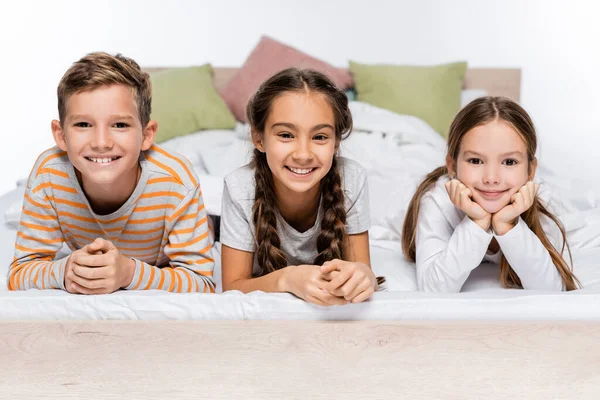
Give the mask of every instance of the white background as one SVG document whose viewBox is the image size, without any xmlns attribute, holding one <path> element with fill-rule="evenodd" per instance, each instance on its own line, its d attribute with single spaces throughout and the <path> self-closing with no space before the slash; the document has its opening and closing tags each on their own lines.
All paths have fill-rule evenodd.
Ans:
<svg viewBox="0 0 600 400">
<path fill-rule="evenodd" d="M 600 157 L 596 156 L 600 141 L 600 26 L 597 22 L 598 8 L 593 1 L 444 0 L 394 1 L 372 0 L 333 0 L 271 1 L 265 0 L 171 1 L 53 1 L 6 1 L 0 3 L 0 118 L 0 136 L 3 142 L 0 164 L 0 194 L 12 189 L 17 179 L 26 177 L 38 154 L 53 143 L 49 122 L 56 117 L 56 86 L 69 65 L 90 51 L 120 52 L 135 59 L 143 66 L 194 65 L 209 62 L 216 66 L 240 66 L 263 33 L 338 66 L 346 66 L 349 60 L 372 63 L 431 64 L 465 60 L 473 67 L 518 67 L 522 69 L 522 103 L 536 121 L 541 141 L 540 162 L 561 174 L 591 179 L 593 185 L 600 181 Z"/>
</svg>

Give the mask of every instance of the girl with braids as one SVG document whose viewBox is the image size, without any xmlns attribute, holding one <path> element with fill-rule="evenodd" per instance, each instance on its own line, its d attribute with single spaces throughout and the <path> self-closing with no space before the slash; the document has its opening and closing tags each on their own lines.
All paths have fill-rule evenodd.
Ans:
<svg viewBox="0 0 600 400">
<path fill-rule="evenodd" d="M 524 109 L 509 99 L 498 97 L 484 97 L 475 100 L 460 111 L 450 127 L 446 165 L 431 172 L 419 186 L 409 205 L 403 228 L 402 246 L 405 256 L 416 264 L 418 288 L 426 291 L 459 292 L 471 271 L 485 261 L 500 265 L 500 282 L 504 287 L 546 290 L 575 290 L 580 285 L 564 257 L 567 249 L 572 264 L 564 227 L 538 194 L 539 184 L 532 182 L 537 166 L 536 152 L 537 140 L 533 122 Z"/>
<path fill-rule="evenodd" d="M 326 76 L 315 71 L 292 68 L 280 72 L 263 83 L 246 108 L 254 149 L 252 162 L 226 176 L 223 197 L 221 226 L 223 290 L 289 292 L 309 302 L 321 305 L 338 305 L 367 300 L 377 288 L 377 281 L 370 267 L 368 231 L 370 222 L 366 173 L 357 163 L 336 156 L 341 140 L 351 132 L 352 120 L 347 98 Z"/>
</svg>

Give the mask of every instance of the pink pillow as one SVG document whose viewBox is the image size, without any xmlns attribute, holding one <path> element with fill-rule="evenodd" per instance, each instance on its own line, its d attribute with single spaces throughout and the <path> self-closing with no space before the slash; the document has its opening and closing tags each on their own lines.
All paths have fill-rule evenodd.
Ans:
<svg viewBox="0 0 600 400">
<path fill-rule="evenodd" d="M 239 121 L 246 122 L 246 107 L 248 102 L 262 83 L 276 73 L 290 67 L 309 68 L 314 69 L 327 75 L 338 88 L 343 89 L 353 86 L 353 80 L 351 74 L 345 69 L 337 68 L 263 35 L 260 41 L 248 57 L 244 64 L 231 80 L 220 92 L 232 112 Z"/>
</svg>

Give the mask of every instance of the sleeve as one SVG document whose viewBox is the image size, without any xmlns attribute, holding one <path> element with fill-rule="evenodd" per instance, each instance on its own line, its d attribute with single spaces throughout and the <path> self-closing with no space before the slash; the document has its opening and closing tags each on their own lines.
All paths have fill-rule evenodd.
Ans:
<svg viewBox="0 0 600 400">
<path fill-rule="evenodd" d="M 450 223 L 445 217 L 443 211 L 432 196 L 425 196 L 421 202 L 416 235 L 416 259 L 417 281 L 419 290 L 434 292 L 459 292 L 472 270 L 479 266 L 488 248 L 493 236 L 482 229 L 466 215 L 454 229 Z"/>
<path fill-rule="evenodd" d="M 225 182 L 222 199 L 220 234 L 221 243 L 235 249 L 250 252 L 255 251 L 254 240 L 254 236 L 251 227 L 251 222 L 247 217 L 240 203 L 232 199 L 228 181 Z"/>
<path fill-rule="evenodd" d="M 68 256 L 61 259 L 55 260 L 55 256 L 62 246 L 64 241 L 56 211 L 46 198 L 41 198 L 35 194 L 33 189 L 27 188 L 24 195 L 22 213 L 15 244 L 15 255 L 9 268 L 7 281 L 9 290 L 44 289 L 65 289 L 64 282 L 64 270 Z"/>
<path fill-rule="evenodd" d="M 561 276 L 553 262 L 548 251 L 537 236 L 530 229 L 523 220 L 519 217 L 517 224 L 510 231 L 503 235 L 495 235 L 503 254 L 510 265 L 519 277 L 524 289 L 549 290 L 553 290 L 560 291 L 564 289 Z M 545 232 L 559 253 L 563 245 L 557 246 L 558 235 L 555 231 L 558 231 L 558 227 L 554 224 L 555 230 L 550 232 L 546 230 L 551 226 L 548 224 Z"/>
<path fill-rule="evenodd" d="M 345 204 L 347 212 L 346 219 L 347 234 L 357 234 L 365 232 L 369 230 L 371 223 L 370 218 L 369 193 L 367 177 L 367 173 L 364 169 L 360 168 L 357 174 L 353 175 L 350 181 L 344 181 L 344 183 L 351 190 L 344 190 L 345 194 Z"/>
<path fill-rule="evenodd" d="M 163 251 L 168 258 L 170 266 L 162 268 L 150 265 L 134 258 L 136 264 L 134 276 L 130 285 L 124 289 L 137 290 L 141 289 L 146 290 L 152 289 L 165 290 L 172 292 L 206 292 L 215 293 L 215 284 L 212 277 L 215 263 L 213 253 L 214 253 L 213 238 L 199 185 L 197 185 L 166 218 L 166 244 Z"/>
</svg>

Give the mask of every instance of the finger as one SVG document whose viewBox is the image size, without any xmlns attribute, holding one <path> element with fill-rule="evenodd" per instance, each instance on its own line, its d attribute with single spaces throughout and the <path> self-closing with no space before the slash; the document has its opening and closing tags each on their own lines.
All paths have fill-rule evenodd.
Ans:
<svg viewBox="0 0 600 400">
<path fill-rule="evenodd" d="M 460 190 L 459 194 L 460 198 L 458 203 L 460 208 L 464 211 L 469 209 L 470 206 L 472 202 L 473 202 L 471 198 L 472 193 L 469 188 L 464 187 L 464 188 Z"/>
<path fill-rule="evenodd" d="M 341 297 L 335 296 L 324 290 L 318 290 L 317 292 L 313 293 L 313 296 L 324 302 L 325 304 L 330 305 L 343 305 L 348 303 L 348 300 L 345 299 Z"/>
<path fill-rule="evenodd" d="M 360 281 L 358 285 L 352 291 L 352 292 L 345 296 L 343 297 L 352 302 L 354 298 L 355 298 L 361 293 L 365 292 L 369 287 L 373 288 L 373 286 L 372 282 L 368 279 L 363 279 L 365 280 Z"/>
<path fill-rule="evenodd" d="M 352 303 L 357 303 L 362 302 L 370 298 L 374 292 L 372 288 L 367 288 L 366 290 L 358 294 L 357 296 L 352 299 Z"/>
<path fill-rule="evenodd" d="M 444 186 L 449 196 L 451 197 L 451 189 L 452 181 L 449 181 L 445 183 Z"/>
<path fill-rule="evenodd" d="M 74 294 L 81 294 L 81 292 L 79 292 L 77 288 L 78 286 L 69 278 L 65 280 L 65 288 L 67 291 L 68 292 Z"/>
<path fill-rule="evenodd" d="M 107 274 L 106 267 L 89 267 L 78 264 L 74 264 L 72 271 L 74 274 L 81 278 L 92 280 L 105 278 Z"/>
<path fill-rule="evenodd" d="M 87 289 L 97 289 L 106 288 L 107 286 L 107 281 L 104 279 L 94 279 L 92 280 L 80 277 L 76 275 L 74 275 L 71 280 L 79 286 L 83 287 Z"/>
<path fill-rule="evenodd" d="M 343 285 L 352 277 L 353 273 L 352 269 L 348 268 L 339 272 L 337 276 L 336 276 L 330 281 L 326 283 L 323 289 L 327 290 L 329 293 L 333 293 L 339 288 Z"/>
<path fill-rule="evenodd" d="M 72 284 L 77 292 L 81 294 L 91 295 L 94 294 L 105 294 L 109 292 L 104 288 L 98 289 L 90 289 L 82 286 L 75 282 L 72 283 Z"/>
<path fill-rule="evenodd" d="M 105 253 L 111 250 L 113 246 L 112 242 L 109 241 L 102 238 L 96 238 L 94 241 L 86 246 L 89 253 L 93 254 L 100 251 L 100 252 Z"/>
<path fill-rule="evenodd" d="M 532 191 L 532 185 L 528 184 L 527 183 L 527 187 L 523 190 L 521 194 L 522 196 L 522 201 L 521 208 L 522 206 L 522 211 L 525 211 L 531 205 L 533 200 Z"/>
<path fill-rule="evenodd" d="M 328 273 L 323 273 L 321 274 L 321 278 L 325 281 L 329 282 L 330 281 L 339 275 L 340 271 L 339 271 L 335 270 L 337 271 L 332 271 Z"/>
<path fill-rule="evenodd" d="M 351 300 L 350 294 L 361 284 L 364 278 L 361 274 L 355 273 L 342 285 L 336 289 L 329 292 L 332 294 L 338 296 L 343 297 L 347 300 Z"/>
<path fill-rule="evenodd" d="M 309 295 L 307 295 L 305 299 L 307 302 L 318 305 L 323 306 L 328 306 L 328 304 L 321 300 L 313 296 Z"/>
<path fill-rule="evenodd" d="M 93 254 L 101 249 L 102 245 L 102 238 L 96 238 L 95 240 L 89 243 L 81 249 L 88 253 Z"/>
<path fill-rule="evenodd" d="M 74 261 L 76 264 L 87 267 L 101 267 L 106 266 L 110 263 L 110 258 L 106 254 L 102 254 L 96 255 L 83 253 L 78 255 Z"/>
<path fill-rule="evenodd" d="M 525 199 L 523 193 L 518 192 L 512 197 L 514 198 L 512 202 L 513 205 L 516 210 L 519 211 L 523 208 L 523 206 L 525 203 Z"/>
<path fill-rule="evenodd" d="M 342 261 L 338 259 L 333 259 L 335 260 L 326 261 L 320 268 L 321 273 L 324 274 L 329 273 L 333 271 L 340 271 L 342 267 L 343 263 Z"/>
<path fill-rule="evenodd" d="M 452 187 L 452 194 L 453 202 L 456 204 L 457 201 L 459 200 L 460 186 L 461 185 L 459 181 L 455 180 L 453 180 Z"/>
<path fill-rule="evenodd" d="M 529 199 L 532 204 L 537 193 L 538 188 L 536 187 L 539 185 L 533 182 L 529 182 L 528 185 L 528 191 Z"/>
</svg>

